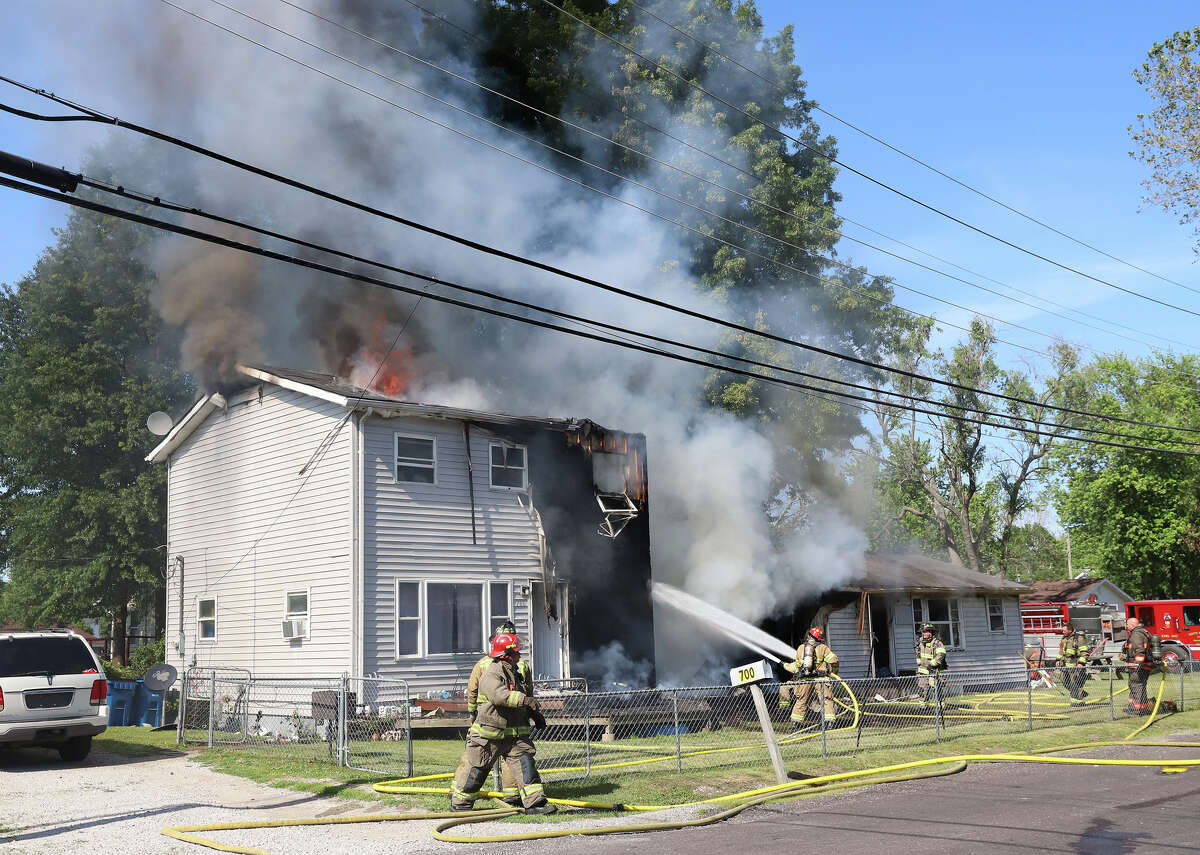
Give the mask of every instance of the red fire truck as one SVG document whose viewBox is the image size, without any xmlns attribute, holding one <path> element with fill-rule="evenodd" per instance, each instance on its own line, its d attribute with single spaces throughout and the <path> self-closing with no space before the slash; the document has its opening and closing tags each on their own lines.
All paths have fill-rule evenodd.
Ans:
<svg viewBox="0 0 1200 855">
<path fill-rule="evenodd" d="M 1125 607 L 1125 617 L 1135 617 L 1152 633 L 1162 638 L 1163 656 L 1166 662 L 1200 659 L 1200 600 L 1153 600 L 1126 602 Z"/>
<path fill-rule="evenodd" d="M 1038 651 L 1035 658 L 1048 664 L 1057 658 L 1064 624 L 1069 621 L 1086 635 L 1093 648 L 1091 658 L 1095 661 L 1111 660 L 1118 656 L 1125 639 L 1124 625 L 1125 619 L 1120 607 L 1098 602 L 1093 598 L 1088 601 L 1020 603 L 1024 641 L 1028 656 L 1033 657 L 1032 651 Z"/>
</svg>

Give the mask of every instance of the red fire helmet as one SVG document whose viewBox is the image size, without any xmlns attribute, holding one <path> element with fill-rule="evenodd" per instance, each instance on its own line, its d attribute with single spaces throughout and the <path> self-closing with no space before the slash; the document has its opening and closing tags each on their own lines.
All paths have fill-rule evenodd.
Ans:
<svg viewBox="0 0 1200 855">
<path fill-rule="evenodd" d="M 814 627 L 809 630 L 808 635 L 818 642 L 822 644 L 825 640 L 824 634 L 820 627 Z"/>
<path fill-rule="evenodd" d="M 520 648 L 518 639 L 515 634 L 505 633 L 499 633 L 492 638 L 492 645 L 489 656 L 493 658 L 500 658 L 506 655 L 510 649 L 519 654 Z"/>
</svg>

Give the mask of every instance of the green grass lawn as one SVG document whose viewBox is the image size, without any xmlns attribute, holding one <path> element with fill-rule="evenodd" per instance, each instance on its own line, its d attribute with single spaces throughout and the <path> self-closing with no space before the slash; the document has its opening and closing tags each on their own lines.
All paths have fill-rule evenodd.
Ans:
<svg viewBox="0 0 1200 855">
<path fill-rule="evenodd" d="M 592 743 L 593 773 L 582 779 L 553 781 L 547 787 L 554 797 L 625 804 L 671 804 L 695 801 L 775 783 L 765 749 L 753 743 L 753 729 L 725 728 L 708 733 L 690 734 L 681 739 L 684 753 L 733 748 L 746 748 L 683 758 L 683 774 L 676 771 L 674 736 Z M 1077 713 L 1086 722 L 1062 727 L 1060 720 L 1038 721 L 1032 732 L 1020 716 L 1009 722 L 969 721 L 945 727 L 940 745 L 929 722 L 890 727 L 878 725 L 827 735 L 828 756 L 822 757 L 819 737 L 783 744 L 787 768 L 811 776 L 888 765 L 953 754 L 1026 752 L 1065 744 L 1121 739 L 1145 721 L 1131 717 L 1109 722 L 1107 703 Z M 390 776 L 332 766 L 325 743 L 230 747 L 186 746 L 186 753 L 215 770 L 279 787 L 329 796 L 393 803 L 402 808 L 445 809 L 446 795 L 388 795 L 375 792 L 371 785 Z M 176 742 L 175 732 L 126 727 L 111 728 L 95 740 L 94 750 L 132 756 L 185 752 Z M 453 771 L 463 747 L 458 738 L 418 739 L 414 743 L 415 772 L 421 774 Z M 352 754 L 365 762 L 381 762 L 388 768 L 402 768 L 404 747 L 401 743 L 352 743 Z M 1140 738 L 1154 738 L 1177 732 L 1200 731 L 1200 707 L 1192 711 L 1162 715 Z M 546 740 L 538 745 L 544 768 L 552 768 L 557 756 L 573 757 L 583 747 Z M 664 755 L 663 762 L 613 769 L 596 769 L 601 764 L 650 758 Z M 421 786 L 447 787 L 447 779 L 428 781 Z"/>
</svg>

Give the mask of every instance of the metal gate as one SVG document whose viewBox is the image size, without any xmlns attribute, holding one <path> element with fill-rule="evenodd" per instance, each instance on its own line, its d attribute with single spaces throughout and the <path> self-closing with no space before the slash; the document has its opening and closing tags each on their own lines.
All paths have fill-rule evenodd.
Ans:
<svg viewBox="0 0 1200 855">
<path fill-rule="evenodd" d="M 249 701 L 251 674 L 247 669 L 226 667 L 192 667 L 185 672 L 181 691 L 178 725 L 179 741 L 184 742 L 204 742 L 210 747 L 221 744 L 239 744 L 247 741 L 249 726 Z"/>
<path fill-rule="evenodd" d="M 398 778 L 413 776 L 413 749 L 408 681 L 373 677 L 344 677 L 338 730 L 341 749 L 341 766 Z"/>
</svg>

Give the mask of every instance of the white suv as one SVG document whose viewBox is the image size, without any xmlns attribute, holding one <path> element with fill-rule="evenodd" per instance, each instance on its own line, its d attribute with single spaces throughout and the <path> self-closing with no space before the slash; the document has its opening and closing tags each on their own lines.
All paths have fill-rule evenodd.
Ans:
<svg viewBox="0 0 1200 855">
<path fill-rule="evenodd" d="M 81 761 L 89 754 L 93 736 L 107 729 L 107 682 L 95 655 L 83 637 L 71 631 L 54 631 L 0 631 L 0 747 L 33 746 L 55 747 L 65 761 Z"/>
</svg>

